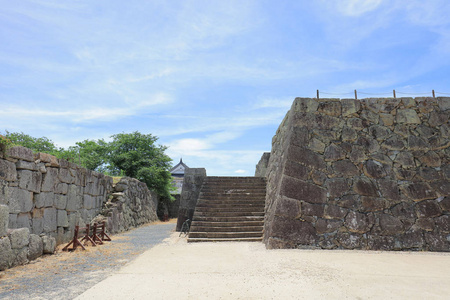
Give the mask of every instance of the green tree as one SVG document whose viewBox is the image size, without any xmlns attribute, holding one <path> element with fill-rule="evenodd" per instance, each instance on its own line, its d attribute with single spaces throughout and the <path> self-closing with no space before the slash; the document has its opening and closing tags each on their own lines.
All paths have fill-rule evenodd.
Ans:
<svg viewBox="0 0 450 300">
<path fill-rule="evenodd" d="M 166 146 L 156 145 L 157 137 L 150 134 L 144 134 L 137 131 L 131 133 L 125 133 L 117 134 L 112 136 L 113 140 L 110 144 L 109 153 L 109 161 L 114 170 L 122 170 L 126 176 L 132 177 L 146 183 L 149 189 L 156 191 L 161 196 L 168 199 L 172 199 L 170 192 L 173 188 L 171 175 L 169 171 L 171 164 L 171 159 L 164 152 L 167 148 Z"/>
<path fill-rule="evenodd" d="M 22 132 L 18 133 L 19 132 L 12 132 L 6 131 L 6 138 L 10 140 L 12 144 L 23 146 L 33 150 L 35 152 L 42 152 L 51 154 L 57 156 L 63 149 L 58 147 L 54 144 L 52 140 L 48 139 L 47 137 L 35 138 L 29 135 Z"/>
<path fill-rule="evenodd" d="M 77 142 L 75 146 L 69 147 L 67 151 L 70 156 L 74 157 L 74 162 L 88 169 L 103 172 L 108 164 L 108 160 L 109 144 L 102 139 L 97 141 L 91 140 L 85 140 L 81 142 Z"/>
</svg>

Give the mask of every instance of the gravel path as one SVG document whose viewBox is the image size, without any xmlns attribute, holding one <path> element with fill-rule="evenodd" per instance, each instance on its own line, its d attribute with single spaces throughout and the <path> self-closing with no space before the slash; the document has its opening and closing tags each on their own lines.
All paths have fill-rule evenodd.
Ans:
<svg viewBox="0 0 450 300">
<path fill-rule="evenodd" d="M 0 272 L 0 299 L 72 299 L 104 279 L 147 250 L 160 243 L 174 231 L 176 225 L 172 223 L 164 223 L 162 224 L 149 224 L 124 233 L 112 236 L 112 241 L 96 247 L 89 246 L 86 251 L 80 250 L 68 253 L 59 251 L 54 255 L 42 257 L 26 265 Z"/>
</svg>

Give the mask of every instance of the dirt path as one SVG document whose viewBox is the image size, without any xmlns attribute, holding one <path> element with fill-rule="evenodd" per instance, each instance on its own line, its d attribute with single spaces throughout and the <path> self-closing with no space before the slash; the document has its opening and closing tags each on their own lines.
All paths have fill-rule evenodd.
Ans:
<svg viewBox="0 0 450 300">
<path fill-rule="evenodd" d="M 112 236 L 113 241 L 96 247 L 89 246 L 86 251 L 78 250 L 74 252 L 63 252 L 59 251 L 54 255 L 41 257 L 29 264 L 0 272 L 0 299 L 72 299 L 86 290 L 115 272 L 147 250 L 159 243 L 170 235 L 175 228 L 174 222 L 168 223 L 154 223 L 120 234 Z"/>
<path fill-rule="evenodd" d="M 266 250 L 262 243 L 188 243 L 173 233 L 170 238 L 149 250 L 105 280 L 97 284 L 76 299 L 80 300 L 100 298 L 107 293 L 109 299 L 449 299 L 450 291 L 450 253 L 353 251 L 299 250 Z"/>
</svg>

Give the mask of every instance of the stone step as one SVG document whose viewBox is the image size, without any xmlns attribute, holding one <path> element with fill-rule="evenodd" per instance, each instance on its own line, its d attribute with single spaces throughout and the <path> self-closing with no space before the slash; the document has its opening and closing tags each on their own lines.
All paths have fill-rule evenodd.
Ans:
<svg viewBox="0 0 450 300">
<path fill-rule="evenodd" d="M 264 217 L 262 216 L 236 216 L 232 217 L 210 216 L 206 216 L 200 215 L 202 216 L 196 215 L 194 213 L 193 219 L 193 223 L 192 223 L 194 226 L 194 222 L 198 221 L 213 222 L 236 222 L 257 221 L 264 221 Z"/>
<path fill-rule="evenodd" d="M 231 207 L 219 209 L 215 208 L 207 207 L 197 207 L 195 210 L 196 213 L 203 213 L 203 215 L 206 213 L 213 213 L 211 214 L 220 213 L 249 213 L 243 215 L 254 215 L 254 213 L 264 213 L 264 207 L 259 208 L 255 208 L 249 207 L 251 208 L 243 207 Z"/>
<path fill-rule="evenodd" d="M 259 226 L 263 226 L 265 222 L 261 219 L 262 220 L 252 221 L 230 221 L 226 222 L 210 221 L 196 221 L 194 226 L 192 224 L 191 229 L 193 226 L 206 227 L 235 227 L 239 226 L 246 227 Z"/>
<path fill-rule="evenodd" d="M 246 207 L 263 208 L 265 207 L 265 203 L 260 201 L 256 202 L 248 202 L 244 203 L 236 201 L 231 201 L 227 202 L 221 201 L 207 201 L 205 202 L 199 202 L 196 207 L 198 208 L 201 207 L 207 207 L 221 209 L 221 208 L 236 207 Z"/>
<path fill-rule="evenodd" d="M 189 238 L 258 238 L 262 237 L 262 231 L 250 232 L 192 232 L 192 230 L 189 234 Z"/>
<path fill-rule="evenodd" d="M 256 200 L 265 201 L 265 195 L 251 195 L 253 194 L 247 195 L 232 195 L 220 194 L 216 194 L 214 195 L 200 195 L 198 201 L 203 200 L 213 201 L 216 200 L 237 200 L 235 201 L 244 200 Z"/>
<path fill-rule="evenodd" d="M 187 242 L 260 242 L 262 241 L 262 237 L 250 238 L 189 238 L 188 236 Z"/>
<path fill-rule="evenodd" d="M 197 223 L 195 226 L 191 226 L 190 231 L 193 232 L 262 232 L 263 228 L 263 226 L 226 226 L 222 227 L 222 226 L 217 227 L 207 226 L 199 226 Z"/>
<path fill-rule="evenodd" d="M 264 216 L 264 212 L 256 212 L 236 211 L 231 212 L 211 211 L 204 212 L 200 211 L 196 211 L 195 210 L 194 215 L 198 217 L 202 216 L 219 217 L 229 217 L 248 216 Z"/>
</svg>

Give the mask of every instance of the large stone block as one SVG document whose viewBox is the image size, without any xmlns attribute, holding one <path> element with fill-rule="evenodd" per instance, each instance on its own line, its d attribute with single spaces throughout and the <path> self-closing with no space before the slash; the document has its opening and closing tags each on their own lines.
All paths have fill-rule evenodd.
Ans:
<svg viewBox="0 0 450 300">
<path fill-rule="evenodd" d="M 440 125 L 442 125 L 448 122 L 449 118 L 449 116 L 448 112 L 436 112 L 434 111 L 430 113 L 429 121 L 428 121 L 430 126 L 432 127 L 436 127 Z"/>
<path fill-rule="evenodd" d="M 317 111 L 318 105 L 319 107 L 319 102 L 313 99 L 309 98 L 296 98 L 294 101 L 293 108 L 294 106 L 294 111 L 301 112 L 313 112 Z"/>
<path fill-rule="evenodd" d="M 385 208 L 389 207 L 389 202 L 383 198 L 380 198 L 363 196 L 361 198 L 361 202 L 363 211 L 368 212 L 380 211 L 385 209 Z"/>
<path fill-rule="evenodd" d="M 413 168 L 416 166 L 415 163 L 413 154 L 409 152 L 401 152 L 399 153 L 398 153 L 394 161 L 395 162 L 401 165 L 402 168 Z"/>
<path fill-rule="evenodd" d="M 37 165 L 33 162 L 29 162 L 21 160 L 20 160 L 16 162 L 16 169 L 19 170 L 25 170 L 36 171 L 38 170 Z"/>
<path fill-rule="evenodd" d="M 375 182 L 368 178 L 362 177 L 355 177 L 353 187 L 354 191 L 360 195 L 367 196 L 378 197 L 378 190 L 376 185 Z"/>
<path fill-rule="evenodd" d="M 306 166 L 310 167 L 314 169 L 322 170 L 326 169 L 326 165 L 323 159 L 323 156 L 312 151 L 307 149 L 291 145 L 288 149 L 287 158 L 289 160 L 300 163 Z"/>
<path fill-rule="evenodd" d="M 58 179 L 62 182 L 70 184 L 74 183 L 75 179 L 73 175 L 72 177 L 72 174 L 69 169 L 61 168 L 59 170 Z"/>
<path fill-rule="evenodd" d="M 36 208 L 49 207 L 53 206 L 55 201 L 55 194 L 52 192 L 42 192 L 38 194 L 34 194 L 34 200 L 35 206 Z"/>
<path fill-rule="evenodd" d="M 66 209 L 67 205 L 67 199 L 68 199 L 67 195 L 63 195 L 57 194 L 59 195 L 55 195 L 55 200 L 54 204 L 55 208 L 60 209 Z"/>
<path fill-rule="evenodd" d="M 426 183 L 422 182 L 414 182 L 416 183 L 411 183 L 403 185 L 400 188 L 405 195 L 410 199 L 414 201 L 420 201 L 430 199 L 435 199 L 437 195 L 436 194 L 434 190 Z"/>
<path fill-rule="evenodd" d="M 341 103 L 342 107 L 342 116 L 348 116 L 358 112 L 360 109 L 360 103 L 358 100 L 352 99 L 342 99 Z"/>
<path fill-rule="evenodd" d="M 428 150 L 430 147 L 429 143 L 423 139 L 419 137 L 413 135 L 409 135 L 411 136 L 408 136 L 407 145 L 408 143 L 408 149 L 411 151 L 424 150 Z"/>
<path fill-rule="evenodd" d="M 367 177 L 374 178 L 383 178 L 387 176 L 388 175 L 387 171 L 382 163 L 378 161 L 374 160 L 368 160 L 364 165 L 364 173 Z"/>
<path fill-rule="evenodd" d="M 284 197 L 283 197 L 278 201 L 276 202 L 275 215 L 281 216 L 289 218 L 296 218 L 301 215 L 300 210 L 300 202 L 297 200 L 291 199 Z"/>
<path fill-rule="evenodd" d="M 9 210 L 8 206 L 4 205 L 0 205 L 0 238 L 4 236 L 6 236 L 9 222 Z"/>
<path fill-rule="evenodd" d="M 349 210 L 336 205 L 329 205 L 331 204 L 327 205 L 326 204 L 323 217 L 327 219 L 344 219 L 347 214 Z"/>
<path fill-rule="evenodd" d="M 305 245 L 315 245 L 318 239 L 315 229 L 311 223 L 298 220 L 285 218 L 276 216 L 272 224 L 271 237 L 279 237 L 286 240 L 290 241 L 296 244 Z"/>
<path fill-rule="evenodd" d="M 7 237 L 0 238 L 0 271 L 2 271 L 10 267 L 14 258 L 14 255 L 11 247 L 11 243 L 9 238 Z"/>
<path fill-rule="evenodd" d="M 28 260 L 34 260 L 43 255 L 43 244 L 42 240 L 39 236 L 35 234 L 31 234 L 30 237 L 29 242 L 28 253 L 28 257 L 27 255 Z"/>
<path fill-rule="evenodd" d="M 332 161 L 341 160 L 345 158 L 346 154 L 344 150 L 344 149 L 337 145 L 333 144 L 332 144 L 326 148 L 324 153 L 324 157 L 325 161 Z"/>
<path fill-rule="evenodd" d="M 389 150 L 403 150 L 405 147 L 405 143 L 402 138 L 398 135 L 393 135 L 395 136 L 392 136 L 383 142 L 381 146 L 386 149 Z"/>
<path fill-rule="evenodd" d="M 400 196 L 399 189 L 397 182 L 397 181 L 386 179 L 379 179 L 378 182 L 379 188 L 383 197 L 387 199 L 394 200 L 400 200 Z"/>
<path fill-rule="evenodd" d="M 441 209 L 437 201 L 431 200 L 425 200 L 427 201 L 422 201 L 416 204 L 416 209 L 417 215 L 419 218 L 423 218 L 436 217 L 441 215 L 442 213 Z"/>
<path fill-rule="evenodd" d="M 44 174 L 41 189 L 41 191 L 46 192 L 54 192 L 56 186 L 59 182 L 58 175 L 58 169 L 54 168 L 47 168 L 47 173 Z"/>
<path fill-rule="evenodd" d="M 20 229 L 16 229 L 10 230 L 10 231 L 8 235 L 11 242 L 11 248 L 14 249 L 20 249 L 24 247 L 28 246 L 29 242 L 30 232 L 28 228 L 18 228 Z"/>
<path fill-rule="evenodd" d="M 324 213 L 324 210 L 325 206 L 321 204 L 313 204 L 306 202 L 301 202 L 301 213 L 302 217 L 323 217 Z"/>
<path fill-rule="evenodd" d="M 64 210 L 57 209 L 57 226 L 60 227 L 68 227 L 69 225 L 69 220 L 67 214 L 68 213 Z"/>
<path fill-rule="evenodd" d="M 69 185 L 67 197 L 67 205 L 66 210 L 69 211 L 77 211 L 81 208 L 83 203 L 82 188 L 75 185 Z"/>
<path fill-rule="evenodd" d="M 368 232 L 373 225 L 374 221 L 372 215 L 362 214 L 364 213 L 359 213 L 354 211 L 350 211 L 347 215 L 345 219 L 345 225 L 350 232 L 359 233 L 363 233 Z"/>
<path fill-rule="evenodd" d="M 10 187 L 9 190 L 10 190 L 10 194 L 9 205 L 10 213 L 14 213 L 29 212 L 32 210 L 33 206 L 33 193 L 26 190 L 21 189 L 17 187 Z"/>
<path fill-rule="evenodd" d="M 42 175 L 40 172 L 31 171 L 27 170 L 19 170 L 18 172 L 17 170 L 19 181 L 19 187 L 22 189 L 30 191 L 35 193 L 39 193 L 41 189 Z"/>
<path fill-rule="evenodd" d="M 8 181 L 13 181 L 17 180 L 17 173 L 15 164 L 6 160 L 0 159 L 0 179 L 2 179 Z"/>
<path fill-rule="evenodd" d="M 56 231 L 57 227 L 57 213 L 55 208 L 46 208 L 45 207 L 43 217 L 44 215 L 44 232 L 48 233 L 51 232 Z"/>
<path fill-rule="evenodd" d="M 369 127 L 369 134 L 374 138 L 379 141 L 386 140 L 386 139 L 392 133 L 390 129 L 384 126 L 378 125 L 373 125 Z"/>
<path fill-rule="evenodd" d="M 390 215 L 386 214 L 381 214 L 379 217 L 379 221 L 382 235 L 393 235 L 401 233 L 404 231 L 403 226 L 403 224 L 400 219 Z"/>
<path fill-rule="evenodd" d="M 328 191 L 327 196 L 332 199 L 338 197 L 340 197 L 347 193 L 350 188 L 348 180 L 343 178 L 331 178 L 333 179 L 328 179 L 326 182 L 327 189 Z"/>
<path fill-rule="evenodd" d="M 32 150 L 21 146 L 15 146 L 7 149 L 7 156 L 21 160 L 32 162 L 34 161 L 34 155 Z"/>
<path fill-rule="evenodd" d="M 342 233 L 338 233 L 336 237 L 336 242 L 342 247 L 346 249 L 357 249 L 361 248 L 362 239 L 360 235 L 349 233 L 344 232 Z"/>
<path fill-rule="evenodd" d="M 419 159 L 422 164 L 422 165 L 430 167 L 440 167 L 441 165 L 441 160 L 439 156 L 436 152 L 432 151 L 430 151 L 428 152 L 419 158 Z"/>
<path fill-rule="evenodd" d="M 30 230 L 31 232 L 31 226 L 32 226 L 31 222 L 31 218 L 30 213 L 21 213 L 17 215 L 16 224 L 16 228 L 26 228 Z"/>
<path fill-rule="evenodd" d="M 284 174 L 295 178 L 303 180 L 307 180 L 309 178 L 309 174 L 311 170 L 307 167 L 301 164 L 295 162 L 289 161 L 288 161 L 286 165 L 284 170 Z"/>
<path fill-rule="evenodd" d="M 319 218 L 316 222 L 315 227 L 316 230 L 318 234 L 330 233 L 335 231 L 341 227 L 343 223 L 341 220 L 328 220 Z"/>
<path fill-rule="evenodd" d="M 318 107 L 318 111 L 325 114 L 336 117 L 341 115 L 341 103 L 339 102 L 332 101 L 330 102 L 320 102 Z"/>
<path fill-rule="evenodd" d="M 287 176 L 283 176 L 281 187 L 281 194 L 287 197 L 312 203 L 325 203 L 327 198 L 326 190 L 316 185 L 300 180 Z"/>
<path fill-rule="evenodd" d="M 419 117 L 417 113 L 414 109 L 402 109 L 397 111 L 396 120 L 397 123 L 416 124 L 420 124 L 421 122 Z"/>
<path fill-rule="evenodd" d="M 43 254 L 52 254 L 55 252 L 56 244 L 56 240 L 54 237 L 45 235 L 43 237 L 42 235 L 43 250 Z"/>
</svg>

